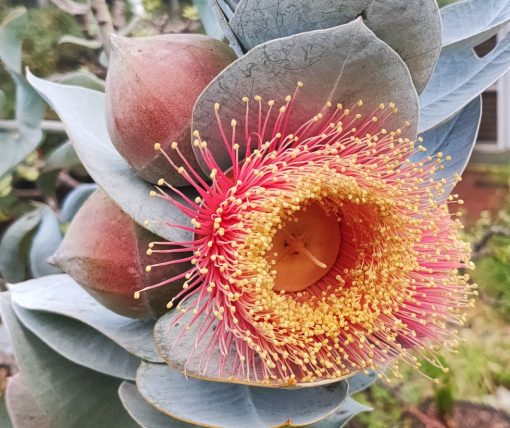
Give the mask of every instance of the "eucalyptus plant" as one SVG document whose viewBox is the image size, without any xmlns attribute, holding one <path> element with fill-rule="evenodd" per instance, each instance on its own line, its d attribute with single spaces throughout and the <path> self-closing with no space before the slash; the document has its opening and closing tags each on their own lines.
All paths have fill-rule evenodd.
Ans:
<svg viewBox="0 0 510 428">
<path fill-rule="evenodd" d="M 510 19 L 510 2 L 466 0 L 439 10 L 435 1 L 322 1 L 288 0 L 279 2 L 212 0 L 205 21 L 213 10 L 232 48 L 211 37 L 172 35 L 135 39 L 112 38 L 113 54 L 105 92 L 43 80 L 27 71 L 26 80 L 60 117 L 78 157 L 99 187 L 77 213 L 60 247 L 50 260 L 65 272 L 12 284 L 0 297 L 0 309 L 14 346 L 20 373 L 9 382 L 6 394 L 7 416 L 14 427 L 71 427 L 290 426 L 341 427 L 366 408 L 351 397 L 380 378 L 398 376 L 399 363 L 419 368 L 417 352 L 433 357 L 438 348 L 455 348 L 454 329 L 465 322 L 465 312 L 477 292 L 462 271 L 470 268 L 468 245 L 458 239 L 459 221 L 448 213 L 447 204 L 462 202 L 450 194 L 468 162 L 476 140 L 481 116 L 481 93 L 510 68 L 510 38 L 504 35 L 491 53 L 480 59 L 472 49 L 501 31 Z"/>
</svg>

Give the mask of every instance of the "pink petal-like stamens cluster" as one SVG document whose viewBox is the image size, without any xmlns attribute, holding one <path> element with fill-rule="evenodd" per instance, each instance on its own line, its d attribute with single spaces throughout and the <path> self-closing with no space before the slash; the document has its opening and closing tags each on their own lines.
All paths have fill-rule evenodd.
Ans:
<svg viewBox="0 0 510 428">
<path fill-rule="evenodd" d="M 162 179 L 156 195 L 178 206 L 190 219 L 190 226 L 169 225 L 194 232 L 194 241 L 181 243 L 166 242 L 152 243 L 148 252 L 169 253 L 173 260 L 147 268 L 191 261 L 191 270 L 148 288 L 160 287 L 177 280 L 185 280 L 177 310 L 194 317 L 181 328 L 184 335 L 191 325 L 198 325 L 197 343 L 207 339 L 207 350 L 220 349 L 223 360 L 230 358 L 230 373 L 223 373 L 226 361 L 219 362 L 218 374 L 263 382 L 290 384 L 345 377 L 358 371 L 383 368 L 391 361 L 400 360 L 419 367 L 417 355 L 431 359 L 436 345 L 455 347 L 454 327 L 463 324 L 465 309 L 476 292 L 459 270 L 468 267 L 469 248 L 457 238 L 460 223 L 448 210 L 447 204 L 460 202 L 443 190 L 448 181 L 435 179 L 435 173 L 450 159 L 439 153 L 414 163 L 410 157 L 425 148 L 403 136 L 409 124 L 402 123 L 402 129 L 386 130 L 383 124 L 398 110 L 393 103 L 380 104 L 369 117 L 359 113 L 362 101 L 348 108 L 330 103 L 319 113 L 297 129 L 288 130 L 293 108 L 298 101 L 299 84 L 295 94 L 286 98 L 283 107 L 277 108 L 274 101 L 265 102 L 258 96 L 251 100 L 244 98 L 246 112 L 243 136 L 239 135 L 237 122 L 232 119 L 230 129 L 223 125 L 219 105 L 214 107 L 226 151 L 231 159 L 232 168 L 223 172 L 198 132 L 194 132 L 194 141 L 210 171 L 210 182 L 189 167 L 183 155 L 182 166 L 169 161 L 197 191 L 199 195 L 194 201 Z M 296 214 L 317 205 L 329 216 L 335 216 L 341 231 L 341 245 L 338 258 L 331 269 L 316 283 L 299 292 L 274 291 L 277 254 L 273 254 L 273 238 Z M 184 202 L 179 202 L 164 191 L 164 186 L 180 195 Z M 250 120 L 250 107 L 258 110 L 256 124 Z M 207 367 L 209 352 L 204 352 L 203 367 Z M 184 258 L 176 259 L 177 253 L 186 253 Z M 171 148 L 180 153 L 175 142 Z"/>
</svg>

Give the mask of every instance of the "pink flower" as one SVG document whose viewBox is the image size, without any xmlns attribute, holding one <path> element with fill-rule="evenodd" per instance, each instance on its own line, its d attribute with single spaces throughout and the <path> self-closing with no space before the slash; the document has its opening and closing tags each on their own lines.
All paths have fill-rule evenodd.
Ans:
<svg viewBox="0 0 510 428">
<path fill-rule="evenodd" d="M 440 153 L 416 164 L 409 159 L 424 147 L 402 136 L 409 123 L 402 123 L 402 129 L 385 129 L 388 118 L 398 111 L 393 103 L 381 104 L 368 116 L 359 113 L 363 100 L 351 106 L 330 103 L 297 129 L 287 129 L 294 104 L 307 102 L 299 98 L 300 81 L 294 95 L 288 96 L 280 107 L 273 101 L 243 98 L 246 108 L 245 133 L 239 134 L 235 119 L 226 127 L 219 103 L 213 106 L 226 150 L 231 158 L 232 168 L 223 172 L 197 130 L 194 141 L 210 170 L 211 183 L 201 178 L 181 155 L 182 167 L 167 156 L 169 162 L 200 194 L 194 201 L 162 179 L 159 183 L 159 196 L 178 206 L 191 222 L 185 229 L 194 231 L 194 241 L 183 243 L 159 242 L 151 244 L 149 253 L 167 253 L 172 260 L 147 267 L 151 270 L 191 259 L 191 270 L 147 288 L 163 287 L 181 279 L 186 279 L 177 308 L 183 312 L 173 320 L 184 336 L 193 324 L 199 330 L 190 356 L 201 341 L 208 340 L 201 367 L 205 371 L 214 350 L 221 350 L 220 377 L 227 363 L 232 368 L 227 375 L 254 381 L 289 385 L 341 378 L 369 369 L 379 370 L 398 359 L 418 368 L 417 354 L 430 359 L 436 345 L 455 347 L 454 327 L 463 323 L 465 310 L 475 292 L 459 270 L 468 267 L 469 247 L 457 238 L 461 224 L 448 210 L 448 203 L 462 203 L 442 190 L 448 181 L 433 178 L 449 159 Z M 164 186 L 183 197 L 188 204 L 181 204 L 164 191 Z M 249 110 L 258 111 L 255 124 Z M 181 153 L 176 142 L 171 149 Z"/>
</svg>

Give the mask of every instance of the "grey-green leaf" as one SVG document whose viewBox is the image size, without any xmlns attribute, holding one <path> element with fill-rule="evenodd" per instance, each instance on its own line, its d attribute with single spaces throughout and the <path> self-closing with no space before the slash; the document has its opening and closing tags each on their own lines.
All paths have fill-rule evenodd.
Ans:
<svg viewBox="0 0 510 428">
<path fill-rule="evenodd" d="M 510 22 L 510 0 L 492 0 L 489 2 L 486 0 L 465 0 L 453 3 L 441 9 L 441 16 L 443 24 L 443 49 L 458 49 L 462 47 L 474 47 L 495 35 L 507 24 Z"/>
<path fill-rule="evenodd" d="M 136 370 L 139 364 L 139 359 L 134 356 L 105 336 L 87 325 L 68 317 L 39 311 L 32 311 L 24 309 L 13 303 L 13 309 L 21 323 L 53 350 L 74 363 L 100 373 L 126 380 L 135 380 Z"/>
<path fill-rule="evenodd" d="M 145 401 L 138 391 L 135 384 L 128 382 L 123 382 L 119 388 L 119 396 L 126 410 L 135 421 L 143 428 L 188 428 L 194 426 L 178 420 L 162 413 Z"/>
<path fill-rule="evenodd" d="M 9 379 L 5 393 L 5 400 L 8 413 L 12 422 L 13 428 L 51 428 L 48 420 L 35 401 L 21 374 L 22 373 L 18 373 Z"/>
<path fill-rule="evenodd" d="M 224 33 L 216 18 L 208 4 L 207 0 L 193 0 L 193 4 L 197 11 L 203 26 L 206 32 L 210 37 L 220 40 L 224 40 Z"/>
<path fill-rule="evenodd" d="M 362 373 L 355 374 L 354 376 L 348 378 L 347 381 L 349 385 L 349 395 L 352 395 L 362 391 L 369 387 L 378 380 L 376 371 L 369 371 L 368 374 Z"/>
<path fill-rule="evenodd" d="M 138 390 L 147 401 L 162 412 L 178 419 L 201 426 L 219 426 L 225 428 L 236 428 L 242 426 L 249 426 L 253 428 L 263 428 L 279 426 L 291 423 L 298 426 L 306 425 L 317 422 L 331 415 L 341 406 L 347 395 L 347 382 L 340 382 L 324 387 L 293 390 L 251 387 L 240 385 L 205 381 L 186 377 L 168 366 L 142 362 L 137 375 Z"/>
<path fill-rule="evenodd" d="M 61 274 L 44 277 L 10 286 L 13 301 L 24 309 L 44 311 L 72 318 L 88 325 L 112 340 L 132 354 L 142 359 L 154 362 L 163 362 L 157 351 L 152 339 L 152 333 L 154 322 L 131 319 L 114 313 L 102 306 L 90 296 L 68 275 Z"/>
<path fill-rule="evenodd" d="M 61 169 L 71 168 L 77 166 L 81 164 L 79 159 L 71 143 L 69 142 L 65 142 L 59 146 L 49 154 L 45 161 L 44 171 L 51 171 Z"/>
<path fill-rule="evenodd" d="M 174 223 L 187 224 L 186 218 L 175 206 L 159 198 L 150 198 L 149 193 L 154 188 L 136 176 L 132 169 L 116 150 L 110 140 L 106 126 L 105 95 L 100 92 L 81 87 L 58 84 L 47 81 L 28 74 L 28 80 L 50 104 L 61 118 L 78 155 L 84 166 L 97 184 L 129 215 L 138 223 L 163 238 L 173 241 L 184 241 L 189 240 L 190 234 L 177 228 L 167 226 L 161 222 L 151 222 L 144 224 L 145 220 L 168 221 Z"/>
<path fill-rule="evenodd" d="M 7 326 L 15 348 L 16 359 L 27 385 L 39 407 L 46 415 L 52 426 L 70 428 L 95 428 L 99 427 L 120 428 L 130 428 L 136 426 L 125 411 L 118 398 L 117 391 L 119 384 L 117 379 L 99 374 L 74 364 L 53 351 L 30 332 L 24 329 L 17 319 L 11 307 L 9 296 L 4 292 L 0 297 L 0 307 L 2 318 Z"/>
<path fill-rule="evenodd" d="M 11 418 L 7 410 L 5 399 L 5 394 L 2 394 L 2 396 L 0 396 L 0 426 L 6 428 L 19 428 L 17 427 L 13 427 L 12 423 Z M 32 427 L 27 427 L 30 428 Z"/>
<path fill-rule="evenodd" d="M 445 156 L 451 156 L 451 160 L 444 163 L 444 170 L 438 169 L 434 175 L 435 179 L 449 179 L 457 175 L 461 175 L 467 165 L 475 146 L 481 121 L 482 111 L 482 100 L 480 95 L 466 106 L 463 110 L 448 121 L 440 126 L 428 131 L 421 135 L 424 141 L 423 144 L 428 150 L 424 153 L 420 152 L 413 156 L 412 161 L 422 161 L 424 157 L 436 154 L 441 151 Z M 443 188 L 448 195 L 451 191 L 456 183 L 456 182 L 450 180 Z"/>
<path fill-rule="evenodd" d="M 371 411 L 372 409 L 359 403 L 350 397 L 348 397 L 339 409 L 332 415 L 326 419 L 318 423 L 311 425 L 310 428 L 341 428 L 345 426 L 352 418 L 361 413 Z"/>
<path fill-rule="evenodd" d="M 103 92 L 105 91 L 105 81 L 99 78 L 95 75 L 87 71 L 76 71 L 56 76 L 55 82 L 69 85 L 73 85 L 87 88 Z"/>
<path fill-rule="evenodd" d="M 26 242 L 30 237 L 31 232 L 34 230 L 41 220 L 41 213 L 38 209 L 23 215 L 10 226 L 5 232 L 0 243 L 0 273 L 5 280 L 12 283 L 22 281 L 26 278 L 27 269 L 28 253 L 26 250 Z"/>
<path fill-rule="evenodd" d="M 456 114 L 465 106 L 496 81 L 510 69 L 510 33 L 503 38 L 491 52 L 482 58 L 478 57 L 471 47 L 463 47 L 457 50 L 446 50 L 442 52 L 438 64 L 430 82 L 420 97 L 420 116 L 419 131 L 424 132 L 445 122 Z"/>
<path fill-rule="evenodd" d="M 43 204 L 39 204 L 39 210 L 41 214 L 41 222 L 33 238 L 29 254 L 30 269 L 33 276 L 37 278 L 42 276 L 55 274 L 61 271 L 48 263 L 48 259 L 52 256 L 62 241 L 62 234 L 58 220 L 51 208 Z"/>
<path fill-rule="evenodd" d="M 19 7 L 10 11 L 4 19 L 0 26 L 0 57 L 8 71 L 19 73 L 21 72 L 21 50 L 23 33 L 24 33 L 27 22 L 27 13 L 25 7 Z"/>
<path fill-rule="evenodd" d="M 401 58 L 358 19 L 351 23 L 329 29 L 305 33 L 271 41 L 256 47 L 226 68 L 204 91 L 195 104 L 193 115 L 193 129 L 198 129 L 221 168 L 229 168 L 230 162 L 214 115 L 214 103 L 220 103 L 220 117 L 229 125 L 231 119 L 237 119 L 239 135 L 245 135 L 244 122 L 246 104 L 241 100 L 245 96 L 253 100 L 255 96 L 261 96 L 264 104 L 270 100 L 276 100 L 278 107 L 284 103 L 284 98 L 295 91 L 297 82 L 305 83 L 293 104 L 287 129 L 290 134 L 324 109 L 327 102 L 340 103 L 350 107 L 363 100 L 364 104 L 355 110 L 370 119 L 381 103 L 396 102 L 400 111 L 386 119 L 384 125 L 388 129 L 400 129 L 406 120 L 412 125 L 404 132 L 411 140 L 415 139 L 418 119 L 418 98 L 408 70 Z M 256 132 L 258 120 L 258 104 L 253 102 L 250 115 L 251 132 Z M 198 148 L 194 147 L 197 159 L 201 160 Z M 210 173 L 202 161 L 203 172 Z M 273 129 L 271 122 L 267 129 Z M 268 136 L 261 136 L 263 142 Z"/>
<path fill-rule="evenodd" d="M 60 215 L 60 221 L 64 223 L 69 222 L 72 220 L 81 207 L 93 192 L 97 189 L 97 185 L 93 184 L 83 184 L 78 186 L 69 193 L 63 201 L 61 210 Z"/>
<path fill-rule="evenodd" d="M 233 12 L 232 8 L 228 5 L 222 0 L 207 0 L 212 12 L 215 16 L 223 32 L 230 43 L 230 47 L 231 47 L 238 57 L 242 57 L 244 53 L 242 48 L 238 41 L 236 36 L 233 32 L 228 20 L 232 16 Z"/>
<path fill-rule="evenodd" d="M 97 40 L 92 40 L 79 37 L 72 35 L 65 35 L 60 38 L 58 44 L 71 44 L 87 48 L 96 50 L 97 49 L 101 49 L 102 45 L 101 41 Z"/>
<path fill-rule="evenodd" d="M 232 342 L 229 348 L 224 351 L 218 346 L 208 346 L 214 339 L 214 331 L 217 327 L 217 322 L 213 322 L 205 333 L 201 333 L 201 327 L 208 321 L 201 316 L 195 320 L 193 310 L 188 310 L 183 314 L 179 311 L 174 310 L 169 312 L 158 320 L 154 329 L 154 341 L 160 354 L 167 364 L 187 376 L 212 382 L 230 383 L 271 388 L 287 388 L 291 389 L 312 388 L 336 383 L 342 380 L 337 378 L 327 378 L 309 382 L 298 383 L 290 385 L 280 378 L 268 379 L 264 372 L 261 360 L 256 358 L 248 374 L 240 365 L 234 365 L 237 351 L 236 347 Z M 194 308 L 195 299 L 190 299 L 180 305 L 182 309 Z M 227 357 L 225 363 L 222 362 L 223 352 L 227 352 Z"/>
<path fill-rule="evenodd" d="M 361 16 L 368 27 L 382 40 L 392 47 L 408 65 L 417 89 L 420 93 L 429 80 L 437 60 L 441 46 L 441 23 L 439 11 L 435 0 L 314 0 L 281 0 L 277 2 L 270 0 L 241 0 L 228 24 L 246 52 L 267 41 L 305 32 L 330 28 L 351 22 Z"/>
<path fill-rule="evenodd" d="M 0 133 L 0 144 L 2 156 L 0 156 L 0 176 L 2 176 L 18 165 L 19 163 L 38 147 L 42 139 L 43 134 L 39 126 L 44 113 L 44 102 L 27 82 L 24 77 L 13 72 L 10 73 L 16 85 L 16 119 L 19 125 L 18 130 L 9 132 L 4 132 Z"/>
</svg>

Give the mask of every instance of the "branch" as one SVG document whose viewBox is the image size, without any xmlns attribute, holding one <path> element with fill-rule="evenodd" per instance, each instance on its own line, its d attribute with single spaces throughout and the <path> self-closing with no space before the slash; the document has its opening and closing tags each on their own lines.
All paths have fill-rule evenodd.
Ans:
<svg viewBox="0 0 510 428">
<path fill-rule="evenodd" d="M 43 131 L 53 133 L 65 133 L 65 129 L 63 124 L 59 121 L 51 120 L 45 120 L 40 123 L 40 127 Z M 15 120 L 0 120 L 0 129 L 11 130 L 19 130 L 20 126 L 19 122 Z"/>
<path fill-rule="evenodd" d="M 114 33 L 114 29 L 111 15 L 109 11 L 108 6 L 105 0 L 90 0 L 91 9 L 94 16 L 97 22 L 99 29 L 99 36 L 103 44 L 103 46 L 108 57 L 110 56 L 111 49 L 111 45 L 109 37 L 110 34 Z"/>
<path fill-rule="evenodd" d="M 63 11 L 69 14 L 74 16 L 85 15 L 89 11 L 90 7 L 89 5 L 76 2 L 72 0 L 52 0 L 53 4 Z"/>
<path fill-rule="evenodd" d="M 113 0 L 112 14 L 113 16 L 113 26 L 117 31 L 126 27 L 125 9 L 125 5 L 124 0 Z"/>
<path fill-rule="evenodd" d="M 506 237 L 510 239 L 510 228 L 506 228 L 499 226 L 491 226 L 485 233 L 479 241 L 473 244 L 473 249 L 472 253 L 473 258 L 476 258 L 482 256 L 485 248 L 488 244 L 491 239 L 496 236 L 501 236 Z"/>
<path fill-rule="evenodd" d="M 424 413 L 419 409 L 415 406 L 409 405 L 404 407 L 406 411 L 413 416 L 427 428 L 446 428 L 445 425 L 436 419 L 431 417 Z"/>
</svg>

